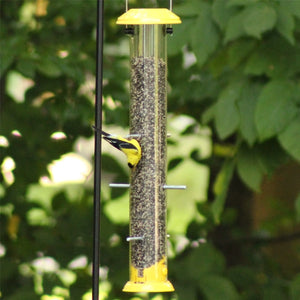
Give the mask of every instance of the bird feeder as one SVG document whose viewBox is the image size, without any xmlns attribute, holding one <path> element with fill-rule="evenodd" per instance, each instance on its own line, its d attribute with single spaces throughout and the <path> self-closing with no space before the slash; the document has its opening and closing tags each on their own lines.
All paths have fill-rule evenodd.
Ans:
<svg viewBox="0 0 300 300">
<path fill-rule="evenodd" d="M 126 32 L 130 37 L 130 60 L 131 70 L 130 91 L 131 95 L 130 104 L 130 136 L 135 138 L 139 141 L 142 151 L 142 157 L 137 166 L 131 171 L 130 182 L 130 235 L 127 239 L 130 245 L 130 279 L 124 287 L 123 292 L 169 292 L 174 290 L 173 286 L 168 279 L 166 240 L 166 188 L 182 188 L 180 187 L 166 185 L 166 143 L 167 133 L 166 129 L 167 109 L 167 73 L 166 36 L 171 31 L 170 24 L 181 24 L 181 19 L 170 10 L 165 8 L 155 8 L 153 9 L 130 9 L 118 18 L 117 24 L 126 25 Z"/>
</svg>

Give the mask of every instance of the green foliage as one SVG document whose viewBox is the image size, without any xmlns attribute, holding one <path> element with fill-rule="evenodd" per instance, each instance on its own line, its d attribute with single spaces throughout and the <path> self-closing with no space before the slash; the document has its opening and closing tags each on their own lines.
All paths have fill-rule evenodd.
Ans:
<svg viewBox="0 0 300 300">
<path fill-rule="evenodd" d="M 298 142 L 299 136 L 299 132 L 300 120 L 298 115 L 285 129 L 278 137 L 280 143 L 285 150 L 295 159 L 299 161 L 300 157 L 300 147 Z"/>
<path fill-rule="evenodd" d="M 272 80 L 264 87 L 260 94 L 256 108 L 255 115 L 255 122 L 257 127 L 259 138 L 262 142 L 263 141 L 270 138 L 276 135 L 284 129 L 291 121 L 297 114 L 297 109 L 294 103 L 292 97 L 294 92 L 293 85 L 288 82 L 281 80 Z"/>
<path fill-rule="evenodd" d="M 297 197 L 295 202 L 296 216 L 298 223 L 300 220 L 300 195 L 297 196 L 299 197 Z"/>
<path fill-rule="evenodd" d="M 168 140 L 168 184 L 187 184 L 187 191 L 168 191 L 169 276 L 177 291 L 170 295 L 134 295 L 121 293 L 122 287 L 128 279 L 128 244 L 124 241 L 128 233 L 128 189 L 108 189 L 108 182 L 127 182 L 129 173 L 122 157 L 109 150 L 104 150 L 102 161 L 103 177 L 101 212 L 101 299 L 268 299 L 299 299 L 299 274 L 283 272 L 285 266 L 277 267 L 270 257 L 266 256 L 255 239 L 243 242 L 251 229 L 242 227 L 240 219 L 253 217 L 247 206 L 240 208 L 245 200 L 243 194 L 261 190 L 261 181 L 288 160 L 300 161 L 300 2 L 281 0 L 208 0 L 174 1 L 174 11 L 182 18 L 182 24 L 174 26 L 174 34 L 168 37 L 169 94 L 168 99 L 169 122 L 168 131 L 173 135 Z M 0 197 L 0 241 L 1 279 L 0 297 L 7 299 L 90 299 L 92 251 L 93 190 L 90 170 L 93 160 L 93 136 L 96 41 L 96 1 L 49 1 L 46 15 L 35 15 L 37 0 L 0 0 L 1 11 L 0 28 L 1 168 Z M 104 126 L 112 126 L 112 131 L 126 134 L 128 125 L 129 75 L 128 39 L 114 21 L 124 10 L 124 0 L 105 1 L 103 116 Z M 80 180 L 60 183 L 55 182 L 55 162 L 64 160 L 65 154 L 76 152 L 90 169 L 84 172 L 84 178 L 72 164 L 59 170 L 82 176 Z M 282 221 L 276 220 L 271 231 L 277 232 L 281 225 L 294 224 L 300 220 L 300 201 L 298 195 L 293 213 L 282 208 Z M 142 1 L 129 1 L 132 7 L 146 4 Z M 166 6 L 165 1 L 157 1 L 158 6 Z M 146 5 L 154 5 L 152 0 Z"/>
<path fill-rule="evenodd" d="M 239 82 L 234 82 L 232 86 L 229 86 L 221 92 L 219 98 L 215 107 L 215 122 L 216 130 L 220 138 L 224 139 L 229 136 L 234 132 L 235 132 L 238 127 L 239 123 L 239 112 L 237 108 L 236 101 L 239 97 L 243 87 L 243 84 Z"/>
<path fill-rule="evenodd" d="M 238 154 L 237 161 L 237 167 L 238 173 L 239 175 L 248 186 L 254 190 L 258 191 L 260 186 L 261 181 L 263 176 L 263 172 L 262 167 L 259 161 L 259 154 L 255 151 L 252 150 L 245 146 L 240 148 L 240 150 Z"/>
<path fill-rule="evenodd" d="M 224 162 L 224 164 L 219 172 L 214 184 L 214 192 L 215 198 L 213 203 L 212 204 L 212 213 L 215 221 L 218 223 L 220 222 L 220 217 L 224 209 L 225 202 L 229 185 L 233 175 L 234 166 L 234 162 L 231 160 L 229 160 Z"/>
<path fill-rule="evenodd" d="M 297 275 L 290 284 L 290 295 L 291 299 L 297 299 L 299 297 L 300 293 L 299 282 L 300 284 L 300 276 L 298 275 Z"/>
<path fill-rule="evenodd" d="M 228 279 L 218 276 L 213 275 L 209 275 L 202 278 L 201 279 L 201 285 L 202 291 L 206 299 L 216 299 L 224 297 L 224 298 L 233 300 L 239 298 L 238 294 L 233 284 Z"/>
<path fill-rule="evenodd" d="M 253 148 L 275 137 L 287 153 L 298 160 L 297 155 L 299 139 L 293 139 L 299 125 L 296 120 L 299 115 L 299 101 L 298 82 L 299 72 L 298 57 L 300 52 L 298 38 L 299 26 L 299 6 L 292 4 L 284 5 L 283 1 L 214 1 L 210 3 L 202 1 L 190 1 L 175 8 L 175 12 L 182 16 L 184 29 L 178 29 L 179 33 L 174 38 L 176 45 L 175 49 L 170 50 L 169 54 L 174 55 L 180 51 L 183 55 L 187 55 L 186 49 L 193 52 L 196 58 L 197 66 L 184 67 L 185 82 L 189 85 L 197 78 L 198 92 L 195 96 L 190 93 L 186 95 L 186 89 L 174 89 L 174 99 L 171 92 L 172 100 L 185 98 L 191 112 L 198 112 L 196 106 L 203 109 L 199 113 L 206 123 L 214 123 L 220 141 L 235 137 L 238 144 L 243 139 L 249 146 L 249 152 L 253 152 Z M 252 177 L 245 166 L 245 159 L 250 166 L 249 157 L 244 157 L 244 147 L 237 151 L 239 161 L 237 165 L 240 177 L 251 188 L 258 190 L 265 171 L 255 163 L 251 169 Z M 213 28 L 209 23 L 214 23 L 214 32 L 207 35 L 203 32 L 200 39 L 194 32 L 184 37 L 179 45 L 181 31 L 186 31 L 186 27 L 197 29 L 199 18 L 204 19 L 208 28 Z M 203 89 L 214 84 L 214 90 L 203 94 Z M 170 73 L 170 81 L 176 85 L 176 76 Z M 276 157 L 281 163 L 284 159 L 285 153 L 281 151 L 281 157 Z M 206 51 L 206 56 L 199 55 L 199 51 Z M 214 75 L 206 81 L 207 74 Z M 289 144 L 287 135 L 291 137 Z M 174 46 L 170 40 L 170 47 Z M 285 143 L 282 142 L 285 135 Z"/>
</svg>

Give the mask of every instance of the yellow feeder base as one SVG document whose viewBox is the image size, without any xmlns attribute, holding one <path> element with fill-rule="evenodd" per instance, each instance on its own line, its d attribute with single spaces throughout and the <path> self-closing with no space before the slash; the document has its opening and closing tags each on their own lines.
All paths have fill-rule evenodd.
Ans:
<svg viewBox="0 0 300 300">
<path fill-rule="evenodd" d="M 143 269 L 140 275 L 140 271 L 132 266 L 130 268 L 130 280 L 125 285 L 123 289 L 124 292 L 170 292 L 174 291 L 174 288 L 170 281 L 167 280 L 167 275 L 168 271 L 165 262 L 165 258 L 154 265 L 148 268 Z"/>
<path fill-rule="evenodd" d="M 137 283 L 129 281 L 128 281 L 124 287 L 123 290 L 123 292 L 173 292 L 174 290 L 174 288 L 172 284 L 168 281 L 159 283 L 157 282 Z"/>
</svg>

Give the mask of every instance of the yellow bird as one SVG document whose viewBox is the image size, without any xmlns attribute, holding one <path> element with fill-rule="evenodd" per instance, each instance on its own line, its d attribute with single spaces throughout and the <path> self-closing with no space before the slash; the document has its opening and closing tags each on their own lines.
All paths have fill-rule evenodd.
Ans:
<svg viewBox="0 0 300 300">
<path fill-rule="evenodd" d="M 103 131 L 102 132 L 103 138 L 113 146 L 124 153 L 127 157 L 128 167 L 133 168 L 137 165 L 141 158 L 141 149 L 140 145 L 138 141 L 134 139 L 126 139 L 122 137 L 114 135 L 109 134 Z"/>
</svg>

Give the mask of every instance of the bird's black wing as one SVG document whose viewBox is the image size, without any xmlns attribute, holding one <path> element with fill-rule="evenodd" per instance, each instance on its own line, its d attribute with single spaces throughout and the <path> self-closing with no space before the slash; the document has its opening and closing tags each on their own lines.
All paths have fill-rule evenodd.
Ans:
<svg viewBox="0 0 300 300">
<path fill-rule="evenodd" d="M 119 150 L 121 150 L 120 144 L 123 143 L 119 140 L 108 137 L 102 137 L 113 146 Z"/>
<path fill-rule="evenodd" d="M 138 150 L 137 147 L 130 143 L 129 143 L 122 141 L 119 146 L 124 149 L 133 149 Z"/>
<path fill-rule="evenodd" d="M 125 141 L 122 141 L 116 138 L 110 137 L 106 137 L 102 137 L 107 141 L 113 146 L 119 150 L 124 149 L 132 149 L 139 150 L 134 145 Z"/>
</svg>

